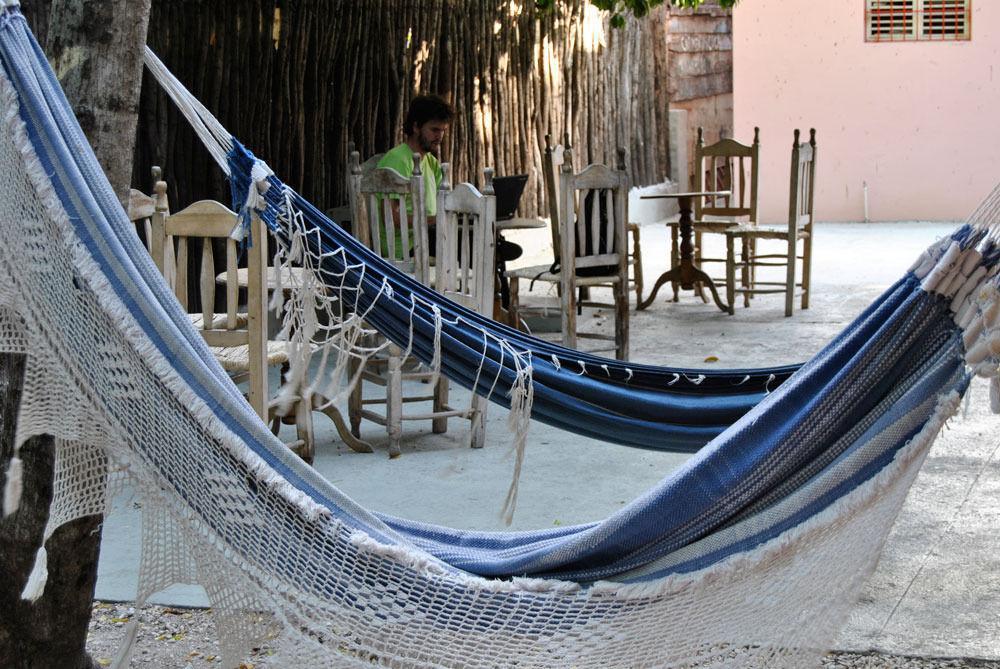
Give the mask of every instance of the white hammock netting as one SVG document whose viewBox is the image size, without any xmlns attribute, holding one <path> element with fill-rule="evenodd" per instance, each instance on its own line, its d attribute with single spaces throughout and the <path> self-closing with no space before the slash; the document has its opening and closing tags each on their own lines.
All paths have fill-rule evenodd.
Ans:
<svg viewBox="0 0 1000 669">
<path fill-rule="evenodd" d="M 869 326 L 882 347 L 864 348 L 842 365 L 848 332 L 658 487 L 607 521 L 585 527 L 512 534 L 462 533 L 379 516 L 361 508 L 285 450 L 247 406 L 178 306 L 116 202 L 20 14 L 9 6 L 0 29 L 2 132 L 0 162 L 6 177 L 0 184 L 0 350 L 29 356 L 17 440 L 45 432 L 56 436 L 56 486 L 47 535 L 65 521 L 104 510 L 112 496 L 128 487 L 143 507 L 142 557 L 138 603 L 173 583 L 201 583 L 208 591 L 228 666 L 232 666 L 273 633 L 280 666 L 516 667 L 809 667 L 829 647 L 867 575 L 934 438 L 959 403 L 972 371 L 995 376 L 997 299 L 992 232 L 999 198 L 996 193 L 961 232 L 931 249 L 868 317 L 888 324 Z M 712 473 L 722 491 L 686 487 L 736 440 L 764 445 L 782 460 L 785 448 L 806 448 L 824 426 L 834 426 L 822 453 L 760 492 L 748 493 L 763 469 L 728 483 L 721 469 Z M 843 387 L 880 386 L 878 398 L 841 408 Z M 894 377 L 891 348 L 905 344 L 921 355 Z M 17 460 L 6 473 L 5 511 L 17 508 Z M 286 189 L 278 222 L 295 220 L 296 199 Z M 35 594 L 45 578 L 43 552 L 24 596 Z M 829 366 L 844 367 L 824 387 L 812 385 Z M 310 249 L 307 236 L 285 227 L 283 235 Z"/>
</svg>

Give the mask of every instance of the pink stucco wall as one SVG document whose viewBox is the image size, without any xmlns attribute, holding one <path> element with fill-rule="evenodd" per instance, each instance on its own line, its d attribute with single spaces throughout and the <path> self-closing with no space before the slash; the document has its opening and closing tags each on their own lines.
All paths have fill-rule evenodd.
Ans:
<svg viewBox="0 0 1000 669">
<path fill-rule="evenodd" d="M 761 127 L 760 219 L 768 223 L 787 219 L 789 159 L 793 128 L 817 128 L 816 220 L 860 221 L 864 219 L 863 183 L 867 183 L 870 220 L 963 220 L 1000 180 L 1000 0 L 972 0 L 972 40 L 955 42 L 868 43 L 864 41 L 864 0 L 742 0 L 734 11 L 734 138 L 749 142 L 754 125 Z"/>
</svg>

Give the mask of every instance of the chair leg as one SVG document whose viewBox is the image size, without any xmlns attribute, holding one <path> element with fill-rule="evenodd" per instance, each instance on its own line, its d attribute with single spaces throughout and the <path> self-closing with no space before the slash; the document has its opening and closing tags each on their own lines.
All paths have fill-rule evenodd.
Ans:
<svg viewBox="0 0 1000 669">
<path fill-rule="evenodd" d="M 352 357 L 348 363 L 348 379 L 354 380 L 357 375 L 357 380 L 348 397 L 348 414 L 351 434 L 360 440 L 360 429 L 363 392 L 364 380 L 358 374 L 359 368 L 362 363 Z"/>
<path fill-rule="evenodd" d="M 448 405 L 449 387 L 449 380 L 440 374 L 434 388 L 433 411 L 438 412 L 445 411 Z M 448 421 L 447 417 L 432 418 L 432 432 L 438 434 L 445 433 L 447 430 Z"/>
<path fill-rule="evenodd" d="M 470 428 L 470 446 L 473 448 L 482 448 L 485 444 L 485 419 L 488 403 L 486 399 L 474 393 L 471 408 L 472 412 Z"/>
<path fill-rule="evenodd" d="M 616 316 L 615 323 L 616 358 L 623 361 L 628 360 L 629 352 L 629 308 L 627 282 L 626 277 L 623 277 L 623 282 L 614 287 Z"/>
<path fill-rule="evenodd" d="M 516 277 L 509 277 L 509 300 L 508 313 L 509 325 L 514 328 L 519 330 L 523 329 L 519 313 L 519 279 Z"/>
<path fill-rule="evenodd" d="M 562 292 L 561 299 L 563 312 L 561 320 L 562 338 L 562 345 L 567 348 L 576 348 L 577 339 L 576 335 L 577 327 L 577 316 L 576 293 L 574 281 L 570 280 Z M 566 274 L 564 270 L 564 280 Z"/>
<path fill-rule="evenodd" d="M 743 295 L 744 308 L 750 307 L 751 285 L 751 276 L 753 259 L 750 252 L 752 241 L 743 236 L 741 244 L 741 286 L 744 290 Z"/>
<path fill-rule="evenodd" d="M 694 233 L 694 249 L 693 262 L 696 267 L 702 268 L 702 255 L 703 233 L 696 231 Z M 699 281 L 694 283 L 694 291 L 706 305 L 709 301 L 703 282 Z"/>
<path fill-rule="evenodd" d="M 808 235 L 803 239 L 802 276 L 802 287 L 801 308 L 804 310 L 809 308 L 809 304 L 811 276 L 811 253 L 812 231 L 808 230 Z"/>
<path fill-rule="evenodd" d="M 402 432 L 402 373 L 401 366 L 402 362 L 401 351 L 396 345 L 391 345 L 387 364 L 388 380 L 386 387 L 387 396 L 386 400 L 386 424 L 389 440 L 389 455 L 391 459 L 397 457 L 401 454 L 400 447 Z"/>
<path fill-rule="evenodd" d="M 670 269 L 672 270 L 680 264 L 678 229 L 676 226 L 671 226 L 671 244 Z M 680 283 L 672 280 L 671 285 L 673 292 L 673 302 L 679 302 L 679 293 Z"/>
<path fill-rule="evenodd" d="M 797 239 L 793 231 L 788 241 L 788 250 L 786 279 L 785 292 L 785 317 L 792 317 L 794 298 L 794 291 L 795 287 Z"/>
<path fill-rule="evenodd" d="M 311 465 L 314 461 L 315 451 L 315 443 L 313 426 L 311 401 L 306 401 L 304 397 L 300 397 L 295 406 L 295 414 L 297 438 L 303 442 L 300 448 L 300 455 L 305 462 Z"/>
<path fill-rule="evenodd" d="M 726 234 L 726 296 L 729 314 L 734 316 L 735 290 L 735 267 L 736 263 L 735 252 L 735 242 L 734 237 L 730 234 Z"/>
<path fill-rule="evenodd" d="M 640 232 L 638 224 L 630 224 L 630 228 L 633 238 L 633 246 L 632 253 L 633 281 L 637 306 L 642 303 L 643 282 L 642 261 L 640 241 Z"/>
</svg>

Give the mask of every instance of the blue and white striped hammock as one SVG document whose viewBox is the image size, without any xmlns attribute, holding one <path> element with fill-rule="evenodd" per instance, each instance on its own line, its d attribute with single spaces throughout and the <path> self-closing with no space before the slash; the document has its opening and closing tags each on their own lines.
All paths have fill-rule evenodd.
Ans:
<svg viewBox="0 0 1000 669">
<path fill-rule="evenodd" d="M 249 408 L 175 301 L 112 192 L 16 2 L 7 1 L 0 19 L 0 95 L 4 128 L 0 159 L 6 177 L 0 185 L 0 350 L 29 354 L 29 371 L 18 427 L 18 442 L 43 431 L 57 436 L 60 478 L 50 527 L 92 511 L 106 492 L 105 475 L 131 482 L 144 507 L 144 554 L 138 602 L 176 581 L 205 583 L 233 663 L 264 633 L 246 620 L 247 613 L 269 613 L 288 666 L 804 666 L 828 646 L 866 575 L 930 444 L 977 372 L 996 381 L 999 353 L 995 230 L 1000 194 L 995 193 L 954 235 L 929 249 L 906 275 L 802 368 L 715 372 L 637 366 L 580 355 L 499 326 L 396 274 L 285 185 L 189 100 L 205 135 L 220 139 L 212 151 L 229 172 L 238 208 L 262 216 L 278 238 L 304 245 L 333 289 L 351 290 L 366 320 L 456 381 L 485 394 L 499 378 L 493 397 L 500 401 L 524 379 L 527 360 L 534 391 L 533 417 L 590 435 L 648 447 L 690 448 L 708 442 L 683 466 L 606 520 L 577 526 L 509 533 L 459 531 L 373 513 L 360 507 L 286 450 Z M 17 458 L 7 471 L 6 512 L 19 503 Z"/>
</svg>

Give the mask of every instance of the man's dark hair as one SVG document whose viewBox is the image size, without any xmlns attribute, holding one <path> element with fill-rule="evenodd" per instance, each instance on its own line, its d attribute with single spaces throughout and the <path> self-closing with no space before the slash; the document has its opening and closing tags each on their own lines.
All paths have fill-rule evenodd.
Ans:
<svg viewBox="0 0 1000 669">
<path fill-rule="evenodd" d="M 450 123 L 454 117 L 454 112 L 450 104 L 438 95 L 418 95 L 411 100 L 403 125 L 405 135 L 409 137 L 414 133 L 414 125 L 418 127 L 430 121 L 438 121 Z"/>
</svg>

